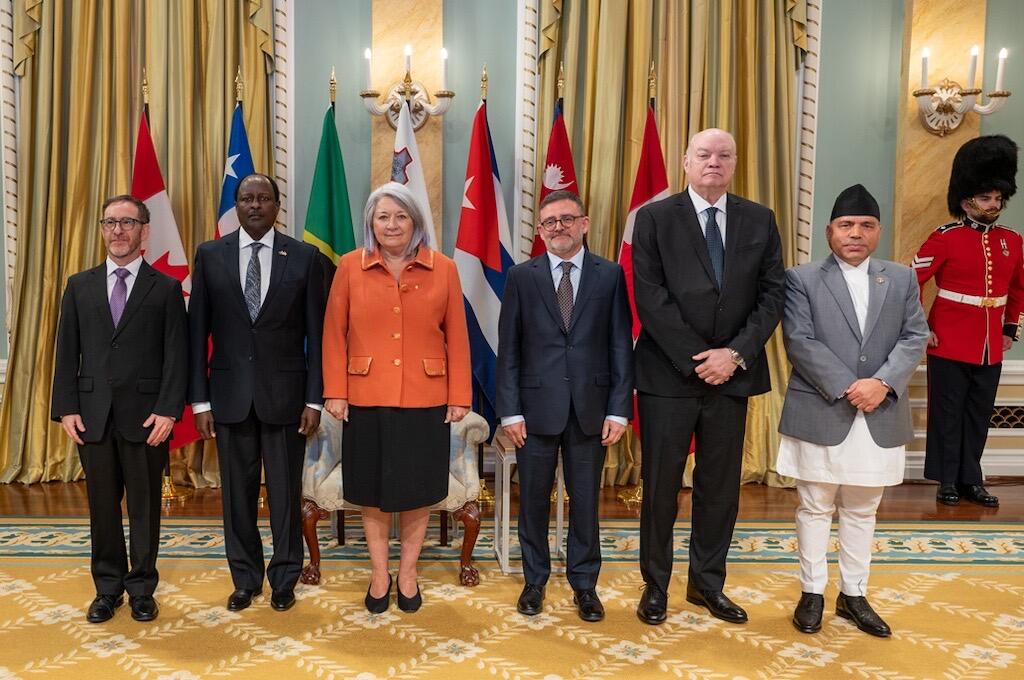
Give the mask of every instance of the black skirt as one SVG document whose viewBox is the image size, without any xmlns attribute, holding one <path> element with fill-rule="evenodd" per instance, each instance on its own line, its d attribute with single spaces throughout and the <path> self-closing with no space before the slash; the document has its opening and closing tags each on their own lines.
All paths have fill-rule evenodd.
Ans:
<svg viewBox="0 0 1024 680">
<path fill-rule="evenodd" d="M 342 463 L 344 500 L 353 504 L 377 508 L 385 512 L 399 512 L 434 505 L 447 496 L 449 480 L 450 425 L 444 422 L 447 406 L 423 408 L 367 407 L 349 406 L 349 421 L 343 427 Z"/>
</svg>

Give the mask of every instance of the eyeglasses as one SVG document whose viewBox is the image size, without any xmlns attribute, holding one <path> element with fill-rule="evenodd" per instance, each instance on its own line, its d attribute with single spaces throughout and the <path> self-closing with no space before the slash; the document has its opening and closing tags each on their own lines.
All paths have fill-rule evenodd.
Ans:
<svg viewBox="0 0 1024 680">
<path fill-rule="evenodd" d="M 577 219 L 584 218 L 584 215 L 563 215 L 561 216 L 548 218 L 540 222 L 539 226 L 548 231 L 554 231 L 559 223 L 566 228 L 571 228 Z"/>
<path fill-rule="evenodd" d="M 127 232 L 132 231 L 141 226 L 143 222 L 134 218 L 122 218 L 118 219 L 112 218 L 103 218 L 98 221 L 104 231 L 112 231 L 119 225 L 123 231 Z"/>
</svg>

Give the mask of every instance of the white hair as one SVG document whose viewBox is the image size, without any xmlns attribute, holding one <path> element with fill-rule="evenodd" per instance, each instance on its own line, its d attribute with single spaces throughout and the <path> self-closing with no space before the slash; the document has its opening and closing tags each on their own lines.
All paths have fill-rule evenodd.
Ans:
<svg viewBox="0 0 1024 680">
<path fill-rule="evenodd" d="M 423 212 L 418 200 L 411 190 L 404 185 L 393 181 L 384 184 L 373 191 L 368 197 L 364 210 L 364 251 L 369 254 L 374 253 L 379 245 L 373 230 L 373 218 L 379 201 L 383 198 L 390 198 L 400 205 L 403 210 L 408 214 L 413 224 L 412 238 L 405 254 L 410 257 L 415 254 L 420 245 L 425 245 L 430 242 L 424 224 Z"/>
</svg>

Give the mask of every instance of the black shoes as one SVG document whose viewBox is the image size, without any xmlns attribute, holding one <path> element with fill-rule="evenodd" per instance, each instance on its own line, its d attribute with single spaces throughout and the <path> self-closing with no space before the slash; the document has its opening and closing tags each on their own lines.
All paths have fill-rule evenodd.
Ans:
<svg viewBox="0 0 1024 680">
<path fill-rule="evenodd" d="M 740 607 L 731 601 L 722 591 L 706 590 L 699 590 L 687 584 L 686 600 L 692 604 L 706 607 L 712 616 L 731 623 L 746 623 L 748 619 L 746 612 Z"/>
<path fill-rule="evenodd" d="M 273 590 L 270 602 L 273 609 L 277 611 L 285 611 L 291 608 L 295 604 L 296 600 L 293 589 L 285 590 Z"/>
<path fill-rule="evenodd" d="M 586 622 L 597 622 L 603 620 L 605 615 L 605 610 L 597 594 L 595 589 L 575 590 L 573 601 L 576 606 L 578 615 L 580 619 Z"/>
<path fill-rule="evenodd" d="M 667 594 L 657 586 L 652 584 L 646 584 L 637 609 L 637 615 L 640 620 L 646 624 L 655 625 L 661 624 L 666 620 L 667 614 Z"/>
<path fill-rule="evenodd" d="M 999 507 L 999 498 L 989 494 L 983 485 L 978 484 L 976 485 L 966 485 L 960 487 L 960 496 L 973 503 L 987 507 Z"/>
<path fill-rule="evenodd" d="M 390 601 L 390 592 L 393 584 L 393 580 L 389 572 L 388 588 L 384 595 L 378 598 L 374 598 L 369 591 L 373 584 L 368 588 L 364 603 L 367 610 L 371 613 L 376 614 L 380 614 L 384 612 L 388 609 Z"/>
<path fill-rule="evenodd" d="M 256 590 L 238 588 L 229 596 L 226 608 L 230 611 L 240 611 L 249 607 L 252 603 L 253 598 L 259 596 L 262 592 L 261 588 Z"/>
<path fill-rule="evenodd" d="M 861 631 L 877 637 L 890 637 L 892 633 L 890 628 L 871 607 L 864 596 L 850 596 L 840 593 L 836 602 L 836 614 L 841 617 L 852 621 Z"/>
<path fill-rule="evenodd" d="M 143 595 L 141 596 L 133 596 L 129 598 L 129 602 L 133 619 L 140 622 L 146 622 L 151 621 L 157 618 L 159 612 L 159 608 L 153 596 Z"/>
<path fill-rule="evenodd" d="M 960 500 L 960 495 L 955 485 L 951 484 L 941 484 L 938 489 L 936 496 L 937 503 L 938 502 L 945 505 L 955 506 L 959 504 Z"/>
<path fill-rule="evenodd" d="M 404 612 L 411 613 L 418 611 L 422 604 L 422 596 L 417 582 L 416 594 L 412 597 L 407 597 L 402 593 L 401 588 L 396 586 L 397 598 L 397 604 L 400 610 Z"/>
<path fill-rule="evenodd" d="M 792 622 L 797 630 L 804 633 L 815 633 L 820 631 L 824 606 L 824 600 L 823 595 L 803 592 L 793 615 Z"/>
<path fill-rule="evenodd" d="M 544 586 L 531 584 L 525 584 L 517 603 L 517 611 L 526 616 L 533 616 L 537 615 L 541 612 L 544 596 Z"/>
<path fill-rule="evenodd" d="M 124 601 L 123 594 L 118 596 L 98 594 L 88 608 L 87 619 L 88 623 L 102 623 L 111 619 L 117 608 L 123 605 Z"/>
</svg>

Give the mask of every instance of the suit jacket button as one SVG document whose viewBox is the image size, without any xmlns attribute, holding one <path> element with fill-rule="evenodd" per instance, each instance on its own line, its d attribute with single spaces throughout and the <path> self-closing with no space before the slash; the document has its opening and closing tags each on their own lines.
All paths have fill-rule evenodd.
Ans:
<svg viewBox="0 0 1024 680">
<path fill-rule="evenodd" d="M 118 347 L 118 345 L 116 342 L 112 342 L 114 343 L 111 343 L 111 347 L 115 349 L 119 348 Z"/>
<path fill-rule="evenodd" d="M 567 348 L 569 350 L 573 350 L 574 348 L 574 346 L 572 345 L 568 345 Z"/>
<path fill-rule="evenodd" d="M 564 376 L 563 379 L 564 381 L 568 381 L 571 379 L 567 376 Z"/>
<path fill-rule="evenodd" d="M 401 360 L 397 358 L 393 360 L 393 364 L 396 366 L 400 366 L 401 364 Z"/>
<path fill-rule="evenodd" d="M 862 355 L 861 357 L 860 355 L 860 360 L 861 362 L 865 362 L 867 361 L 867 357 Z"/>
<path fill-rule="evenodd" d="M 247 357 L 249 361 L 253 361 L 253 357 L 254 356 L 250 355 Z"/>
<path fill-rule="evenodd" d="M 107 378 L 107 381 L 106 381 L 108 385 L 112 385 L 113 383 L 113 378 Z"/>
</svg>

